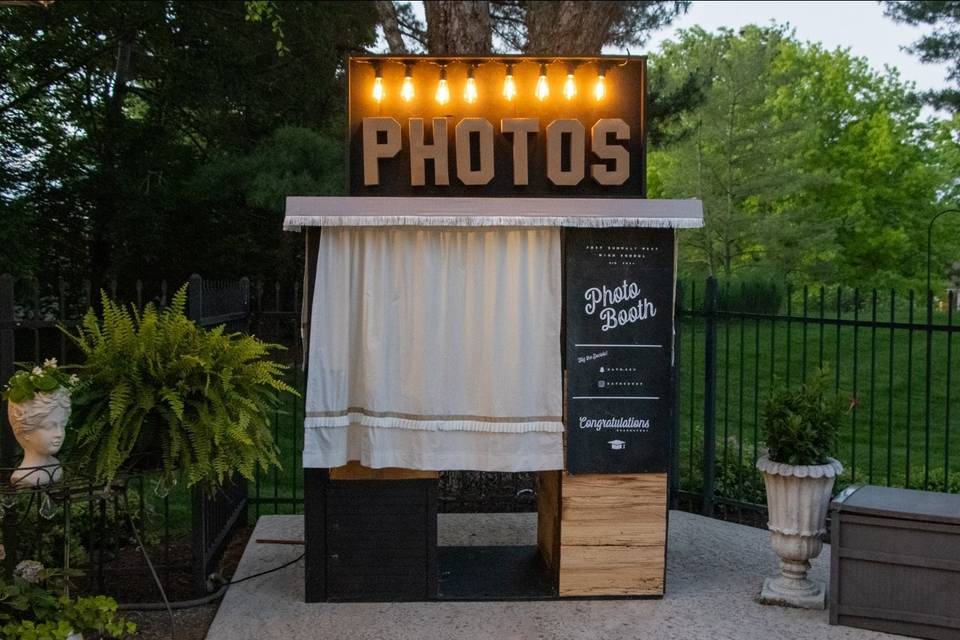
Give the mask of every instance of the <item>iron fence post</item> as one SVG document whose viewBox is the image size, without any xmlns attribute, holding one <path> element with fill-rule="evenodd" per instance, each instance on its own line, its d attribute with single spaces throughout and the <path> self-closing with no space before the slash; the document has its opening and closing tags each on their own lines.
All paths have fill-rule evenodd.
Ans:
<svg viewBox="0 0 960 640">
<path fill-rule="evenodd" d="M 203 316 L 203 293 L 202 288 L 203 282 L 201 276 L 197 274 L 192 274 L 189 279 L 187 313 L 188 317 L 195 322 L 200 323 Z"/>
<path fill-rule="evenodd" d="M 1 274 L 0 279 L 0 387 L 4 386 L 15 371 L 15 349 L 14 280 L 11 274 Z M 11 509 L 6 509 L 2 521 L 2 531 L 5 545 L 8 550 L 5 555 L 4 568 L 7 573 L 11 574 L 17 561 L 18 531 Z M 16 451 L 12 428 L 8 421 L 6 402 L 2 402 L 0 408 L 0 466 L 13 467 Z"/>
<path fill-rule="evenodd" d="M 673 406 L 673 414 L 670 444 L 671 449 L 668 478 L 669 486 L 669 504 L 671 509 L 677 509 L 679 505 L 680 449 L 680 403 L 679 380 L 679 366 L 681 362 L 681 319 L 683 303 L 683 294 L 682 283 L 677 282 L 675 292 L 674 321 L 674 336 L 671 374 L 672 380 Z"/>
<path fill-rule="evenodd" d="M 702 512 L 705 516 L 713 516 L 714 507 L 716 443 L 715 439 L 716 427 L 716 340 L 717 282 L 714 277 L 707 278 L 704 305 L 705 331 L 704 379 L 704 428 L 703 461 Z"/>
<path fill-rule="evenodd" d="M 209 537 L 207 529 L 208 520 L 207 513 L 207 497 L 206 490 L 199 485 L 195 485 L 190 491 L 191 507 L 191 529 L 192 579 L 194 592 L 200 595 L 206 594 L 206 584 L 208 565 L 208 544 Z"/>
<path fill-rule="evenodd" d="M 0 279 L 0 386 L 5 385 L 15 371 L 15 355 L 14 280 L 10 274 L 1 274 Z M 16 449 L 12 430 L 8 422 L 5 402 L 0 417 L 0 463 L 4 466 L 12 466 Z"/>
</svg>

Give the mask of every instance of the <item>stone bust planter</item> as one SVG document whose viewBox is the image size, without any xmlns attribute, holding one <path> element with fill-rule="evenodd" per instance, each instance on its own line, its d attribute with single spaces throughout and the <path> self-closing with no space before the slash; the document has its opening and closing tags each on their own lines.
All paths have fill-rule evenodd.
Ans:
<svg viewBox="0 0 960 640">
<path fill-rule="evenodd" d="M 807 576 L 811 559 L 817 557 L 822 549 L 822 536 L 826 533 L 825 518 L 836 477 L 842 473 L 843 466 L 831 457 L 826 465 L 791 465 L 772 461 L 765 455 L 758 460 L 756 467 L 763 473 L 766 487 L 772 548 L 780 558 L 780 576 L 765 578 L 760 597 L 760 602 L 805 608 L 824 609 L 826 601 L 826 589 L 824 584 L 812 581 Z"/>
<path fill-rule="evenodd" d="M 31 399 L 20 403 L 8 402 L 8 418 L 17 441 L 23 449 L 24 457 L 19 467 L 11 476 L 10 482 L 15 486 L 38 486 L 58 481 L 62 476 L 62 468 L 59 461 L 55 456 L 63 445 L 66 424 L 70 414 L 71 405 L 69 393 L 62 387 L 48 393 L 38 393 Z"/>
</svg>

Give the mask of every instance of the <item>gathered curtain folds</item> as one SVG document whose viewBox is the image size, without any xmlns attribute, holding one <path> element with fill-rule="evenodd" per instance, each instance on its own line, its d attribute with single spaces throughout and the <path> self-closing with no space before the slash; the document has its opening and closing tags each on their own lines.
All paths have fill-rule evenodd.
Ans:
<svg viewBox="0 0 960 640">
<path fill-rule="evenodd" d="M 305 467 L 337 467 L 354 460 L 373 468 L 396 467 L 427 470 L 531 471 L 563 468 L 562 384 L 560 355 L 561 265 L 559 228 L 472 227 L 324 227 L 320 239 L 311 320 L 303 461 Z"/>
</svg>

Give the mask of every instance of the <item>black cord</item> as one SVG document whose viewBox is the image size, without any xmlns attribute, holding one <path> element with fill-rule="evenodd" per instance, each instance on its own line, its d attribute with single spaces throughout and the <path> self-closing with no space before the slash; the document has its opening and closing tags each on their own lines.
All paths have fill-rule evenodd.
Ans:
<svg viewBox="0 0 960 640">
<path fill-rule="evenodd" d="M 272 573 L 288 567 L 294 564 L 305 557 L 305 552 L 304 552 L 292 560 L 282 565 L 254 574 L 235 580 L 223 582 L 223 586 L 228 586 L 238 584 L 248 580 Z"/>
</svg>

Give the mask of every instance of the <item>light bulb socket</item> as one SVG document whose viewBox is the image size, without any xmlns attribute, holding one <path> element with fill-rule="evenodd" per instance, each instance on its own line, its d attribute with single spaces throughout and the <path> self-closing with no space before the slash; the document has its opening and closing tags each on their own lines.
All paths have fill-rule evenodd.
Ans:
<svg viewBox="0 0 960 640">
<path fill-rule="evenodd" d="M 514 63 L 510 62 L 509 62 L 505 64 L 506 68 L 506 76 L 513 76 L 513 69 Z"/>
<path fill-rule="evenodd" d="M 407 78 L 411 78 L 412 80 L 412 75 L 413 63 L 407 62 L 404 63 L 405 70 L 404 77 Z"/>
<path fill-rule="evenodd" d="M 548 74 L 547 73 L 546 63 L 541 63 L 540 66 L 539 76 L 544 77 Z"/>
<path fill-rule="evenodd" d="M 474 79 L 474 74 L 476 65 L 472 63 L 468 65 L 467 70 L 467 78 L 470 79 Z"/>
<path fill-rule="evenodd" d="M 440 80 L 446 80 L 447 78 L 446 70 L 446 66 L 441 64 L 440 69 Z"/>
<path fill-rule="evenodd" d="M 381 63 L 378 62 L 374 63 L 375 78 L 382 79 L 382 67 Z"/>
</svg>

